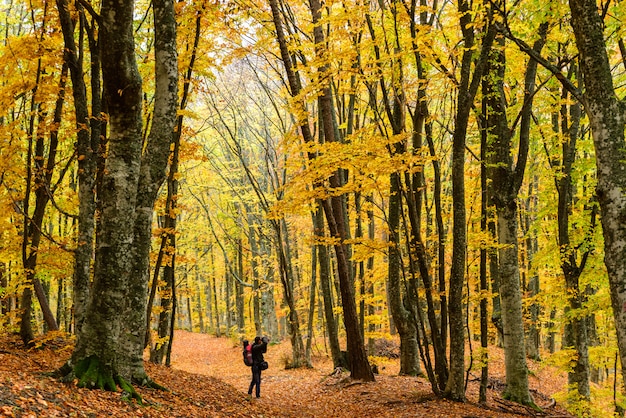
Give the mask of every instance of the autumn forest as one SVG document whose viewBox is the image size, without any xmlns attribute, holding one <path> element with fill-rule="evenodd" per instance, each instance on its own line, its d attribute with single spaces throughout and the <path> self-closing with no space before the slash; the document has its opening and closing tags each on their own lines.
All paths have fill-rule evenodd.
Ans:
<svg viewBox="0 0 626 418">
<path fill-rule="evenodd" d="M 502 398 L 539 411 L 529 388 L 529 360 L 568 374 L 557 400 L 576 416 L 623 416 L 625 410 L 626 332 L 626 89 L 626 8 L 620 0 L 493 1 L 469 0 L 307 0 L 151 0 L 1 0 L 0 5 L 0 235 L 0 332 L 18 334 L 26 349 L 58 337 L 71 338 L 73 346 L 56 378 L 82 387 L 124 391 L 141 403 L 136 387 L 162 388 L 143 361 L 169 365 L 175 329 L 239 340 L 261 334 L 290 344 L 287 368 L 311 368 L 313 353 L 323 352 L 356 381 L 375 381 L 380 342 L 397 342 L 400 375 L 425 377 L 435 397 L 464 402 L 470 374 L 480 381 L 479 402 L 486 403 L 492 348 L 499 347 L 505 353 Z"/>
</svg>

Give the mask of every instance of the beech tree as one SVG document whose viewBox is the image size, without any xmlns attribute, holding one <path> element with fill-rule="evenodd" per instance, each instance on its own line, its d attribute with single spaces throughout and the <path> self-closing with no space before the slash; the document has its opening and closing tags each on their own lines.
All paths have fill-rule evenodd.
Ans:
<svg viewBox="0 0 626 418">
<path fill-rule="evenodd" d="M 524 335 L 518 241 L 518 194 L 523 181 L 529 149 L 532 102 L 535 94 L 537 63 L 531 59 L 526 70 L 524 85 L 524 100 L 520 114 L 519 139 L 517 159 L 514 163 L 511 154 L 511 144 L 515 126 L 509 126 L 507 115 L 507 100 L 504 93 L 504 85 L 506 58 L 504 51 L 505 41 L 504 35 L 500 34 L 496 37 L 496 45 L 491 51 L 489 64 L 490 72 L 485 82 L 488 86 L 488 109 L 485 121 L 491 135 L 487 147 L 487 152 L 490 157 L 483 163 L 488 164 L 493 193 L 491 197 L 495 205 L 497 217 L 497 236 L 499 244 L 499 262 L 500 284 L 499 289 L 502 311 L 507 387 L 503 395 L 507 398 L 524 404 L 533 404 L 529 391 L 525 344 L 519 343 L 525 340 Z M 545 43 L 547 24 L 540 27 L 540 36 L 533 49 L 539 53 Z"/>
<path fill-rule="evenodd" d="M 597 196 L 600 207 L 601 221 L 604 239 L 604 259 L 609 277 L 612 304 L 624 382 L 626 383 L 626 195 L 626 143 L 624 133 L 626 122 L 625 104 L 617 96 L 607 52 L 603 22 L 595 0 L 570 0 L 571 20 L 577 47 L 581 55 L 581 68 L 583 75 L 585 90 L 581 98 L 589 119 L 596 152 L 597 178 Z"/>
<path fill-rule="evenodd" d="M 133 382 L 144 384 L 150 383 L 144 371 L 142 354 L 145 334 L 145 312 L 147 289 L 147 271 L 151 232 L 152 207 L 159 188 L 165 177 L 165 170 L 176 119 L 177 97 L 177 72 L 175 24 L 172 1 L 153 1 L 156 32 L 155 55 L 157 85 L 156 90 L 155 120 L 145 148 L 142 137 L 142 80 L 139 74 L 135 57 L 134 26 L 135 2 L 103 1 L 100 13 L 99 45 L 101 49 L 104 98 L 109 119 L 109 133 L 108 152 L 99 198 L 102 203 L 101 223 L 97 238 L 93 285 L 82 326 L 77 331 L 77 343 L 70 362 L 61 370 L 79 378 L 79 385 L 114 390 L 118 384 L 130 393 L 135 394 L 129 384 Z"/>
</svg>

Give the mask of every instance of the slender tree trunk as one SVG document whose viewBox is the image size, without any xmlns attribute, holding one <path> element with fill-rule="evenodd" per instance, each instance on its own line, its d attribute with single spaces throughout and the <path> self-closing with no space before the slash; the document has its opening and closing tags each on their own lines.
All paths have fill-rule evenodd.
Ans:
<svg viewBox="0 0 626 418">
<path fill-rule="evenodd" d="M 261 310 L 262 290 L 260 287 L 259 272 L 258 257 L 260 256 L 259 245 L 256 238 L 256 233 L 257 227 L 253 218 L 250 214 L 248 217 L 249 232 L 248 232 L 251 255 L 251 262 L 253 293 L 253 297 L 252 301 L 253 307 L 253 322 L 255 327 L 256 335 L 262 335 Z"/>
<path fill-rule="evenodd" d="M 77 130 L 78 178 L 78 196 L 79 206 L 77 247 L 75 251 L 75 263 L 73 283 L 73 306 L 76 329 L 81 327 L 84 316 L 84 311 L 89 297 L 94 238 L 96 155 L 101 133 L 99 117 L 101 110 L 100 68 L 98 47 L 90 32 L 91 60 L 92 111 L 93 118 L 89 119 L 89 112 L 87 102 L 87 90 L 84 79 L 83 64 L 79 57 L 83 57 L 83 51 L 77 48 L 74 36 L 75 28 L 71 16 L 67 0 L 57 0 L 57 6 L 65 44 L 64 58 L 69 67 L 71 79 Z"/>
<path fill-rule="evenodd" d="M 489 372 L 488 337 L 488 309 L 487 292 L 489 291 L 488 280 L 488 254 L 486 245 L 482 245 L 480 251 L 480 263 L 479 267 L 480 283 L 480 290 L 482 294 L 480 301 L 480 333 L 481 347 L 482 351 L 480 360 L 482 365 L 479 392 L 479 403 L 486 404 Z M 487 153 L 488 130 L 482 119 L 481 133 L 481 169 L 480 173 L 481 177 L 481 216 L 480 225 L 482 233 L 488 236 L 488 210 L 489 206 L 488 185 Z M 482 108 L 482 114 L 486 116 L 488 109 L 488 102 L 486 99 L 489 90 L 487 82 L 483 81 L 482 84 L 483 93 Z"/>
<path fill-rule="evenodd" d="M 392 173 L 390 180 L 389 207 L 388 215 L 389 233 L 388 272 L 388 298 L 389 308 L 393 316 L 395 325 L 400 335 L 400 375 L 408 375 L 415 376 L 421 374 L 417 337 L 417 328 L 412 306 L 405 306 L 413 302 L 407 292 L 402 292 L 402 288 L 406 288 L 401 279 L 400 275 L 402 259 L 400 253 L 400 212 L 402 208 L 402 195 L 400 173 Z"/>
<path fill-rule="evenodd" d="M 354 286 L 348 255 L 348 248 L 345 241 L 348 237 L 348 229 L 345 223 L 343 200 L 341 196 L 333 196 L 328 200 L 323 200 L 323 206 L 331 237 L 339 240 L 335 247 L 340 288 L 344 317 L 344 323 L 346 330 L 347 346 L 352 378 L 367 381 L 373 381 L 374 377 L 365 350 L 363 337 L 359 329 Z M 326 141 L 335 143 L 335 133 L 333 124 L 331 91 L 328 84 L 322 88 L 319 99 L 321 120 Z M 310 7 L 314 26 L 313 30 L 316 48 L 316 55 L 319 59 L 326 53 L 325 48 L 324 32 L 320 25 L 321 13 L 321 5 L 319 0 L 311 0 Z M 331 189 L 337 189 L 340 185 L 339 171 L 331 175 L 329 182 Z M 328 70 L 326 64 L 317 69 L 324 75 Z"/>
<path fill-rule="evenodd" d="M 41 282 L 36 275 L 39 247 L 43 233 L 43 223 L 46 207 L 54 190 L 52 183 L 52 175 L 54 171 L 58 141 L 58 128 L 53 128 L 50 132 L 50 140 L 48 146 L 48 158 L 45 157 L 44 133 L 40 127 L 36 135 L 36 142 L 33 161 L 34 165 L 33 180 L 35 199 L 35 207 L 31 218 L 25 220 L 25 227 L 24 242 L 22 247 L 23 263 L 26 274 L 26 282 L 28 286 L 24 291 L 21 304 L 22 312 L 20 334 L 24 343 L 30 345 L 34 336 L 30 322 L 32 318 L 31 295 L 31 285 L 39 302 L 47 329 L 53 331 L 59 329 L 49 305 L 47 297 Z M 58 127 L 62 119 L 62 115 L 65 98 L 65 89 L 68 66 L 64 64 L 60 76 L 59 94 L 56 101 L 52 126 Z M 45 113 L 39 111 L 40 125 L 44 124 Z M 29 215 L 26 208 L 25 215 Z"/>
<path fill-rule="evenodd" d="M 307 367 L 312 367 L 312 362 L 311 357 L 314 326 L 317 284 L 317 248 L 315 245 L 311 247 L 311 282 L 309 288 L 309 303 L 307 323 L 307 330 L 305 350 L 305 359 Z"/>
<path fill-rule="evenodd" d="M 215 320 L 215 333 L 216 337 L 221 337 L 221 330 L 220 315 L 217 298 L 217 287 L 216 283 L 217 281 L 215 271 L 215 263 L 214 248 L 215 247 L 211 246 L 210 251 L 211 265 L 210 280 L 212 288 L 212 298 L 214 316 Z"/>
<path fill-rule="evenodd" d="M 529 185 L 528 199 L 524 217 L 524 235 L 527 236 L 526 243 L 526 250 L 527 256 L 526 269 L 530 274 L 527 287 L 528 297 L 533 298 L 537 296 L 540 292 L 540 279 L 538 273 L 534 267 L 533 262 L 534 256 L 538 250 L 538 244 L 536 232 L 531 230 L 531 225 L 535 220 L 532 214 L 537 212 L 537 200 L 535 196 L 535 192 L 538 182 L 538 177 L 534 176 Z M 535 301 L 528 308 L 529 318 L 529 322 L 527 334 L 527 356 L 537 361 L 541 361 L 540 350 L 540 320 L 541 306 L 539 302 Z"/>
<path fill-rule="evenodd" d="M 299 367 L 305 364 L 305 353 L 304 346 L 300 329 L 300 323 L 293 292 L 293 276 L 286 253 L 286 248 L 284 243 L 287 239 L 284 235 L 286 232 L 286 226 L 282 222 L 275 224 L 277 248 L 279 259 L 280 276 L 284 294 L 284 299 L 287 304 L 289 310 L 287 320 L 287 324 L 292 346 L 292 362 L 291 367 Z"/>
<path fill-rule="evenodd" d="M 469 114 L 485 68 L 488 56 L 495 34 L 495 28 L 489 23 L 483 40 L 478 59 L 474 60 L 474 30 L 471 19 L 470 4 L 467 0 L 459 0 L 458 6 L 464 49 L 461 62 L 461 73 L 453 136 L 452 157 L 453 241 L 449 293 L 450 359 L 450 370 L 445 392 L 445 396 L 452 400 L 461 401 L 465 400 L 465 367 L 464 363 L 465 349 L 465 328 L 463 314 L 463 291 L 465 287 L 465 263 L 467 239 L 465 200 L 465 143 L 469 120 Z M 474 74 L 470 72 L 474 67 Z"/>
<path fill-rule="evenodd" d="M 347 346 L 352 368 L 351 377 L 368 381 L 374 379 L 366 354 L 361 333 L 358 326 L 358 318 L 350 267 L 345 240 L 348 234 L 343 215 L 343 202 L 340 196 L 335 196 L 329 200 L 323 200 L 322 204 L 329 228 L 330 235 L 340 241 L 335 247 L 344 316 L 344 323 L 347 335 Z M 294 70 L 283 29 L 278 2 L 274 0 L 269 0 L 283 63 L 287 74 L 291 96 L 297 97 L 301 89 L 301 84 Z M 334 132 L 330 88 L 326 85 L 320 98 L 322 120 L 327 141 L 334 142 Z M 314 22 L 314 35 L 318 55 L 322 55 L 324 40 L 324 35 L 319 22 L 321 15 L 321 6 L 319 1 L 315 0 L 309 4 Z M 306 143 L 314 143 L 308 123 L 304 120 L 298 120 L 303 138 Z M 330 187 L 336 189 L 340 184 L 339 173 L 334 173 L 330 179 Z M 311 153 L 307 156 L 311 160 L 315 159 L 315 155 Z M 323 65 L 320 69 L 322 73 L 326 72 L 327 68 Z"/>
<path fill-rule="evenodd" d="M 235 290 L 236 292 L 235 296 L 237 316 L 237 325 L 238 331 L 241 335 L 245 329 L 244 294 L 244 288 L 238 279 L 235 283 Z M 237 245 L 237 254 L 236 258 L 237 262 L 237 274 L 242 281 L 244 273 L 243 266 L 243 242 L 241 237 L 238 237 L 236 241 Z"/>
<path fill-rule="evenodd" d="M 324 217 L 321 206 L 318 206 L 314 214 L 314 232 L 318 242 L 316 245 L 319 262 L 320 278 L 320 287 L 322 294 L 325 322 L 329 341 L 330 349 L 334 367 L 347 367 L 341 354 L 337 328 L 333 310 L 334 308 L 332 293 L 329 250 L 323 242 L 325 237 L 324 228 Z"/>
<path fill-rule="evenodd" d="M 569 305 L 565 310 L 569 319 L 566 325 L 563 347 L 572 348 L 576 351 L 575 358 L 571 360 L 574 366 L 568 373 L 568 381 L 570 394 L 575 393 L 579 394 L 573 398 L 579 398 L 589 401 L 591 396 L 589 383 L 590 373 L 588 347 L 589 343 L 586 316 L 580 314 L 586 298 L 584 290 L 579 287 L 579 280 L 587 260 L 590 251 L 584 251 L 580 260 L 577 260 L 578 252 L 575 245 L 570 242 L 570 214 L 572 210 L 573 192 L 572 176 L 573 166 L 576 156 L 576 145 L 578 137 L 581 114 L 580 103 L 575 103 L 570 106 L 563 105 L 560 112 L 561 122 L 561 131 L 565 139 L 562 143 L 562 159 L 558 176 L 555 180 L 558 196 L 558 210 L 557 214 L 558 230 L 558 241 L 560 252 L 561 268 L 564 274 L 566 291 Z M 568 93 L 564 88 L 563 99 L 567 101 Z M 595 210 L 592 210 L 592 217 L 595 222 Z M 571 399 L 576 403 L 578 399 Z M 578 71 L 574 70 L 574 76 Z"/>
</svg>

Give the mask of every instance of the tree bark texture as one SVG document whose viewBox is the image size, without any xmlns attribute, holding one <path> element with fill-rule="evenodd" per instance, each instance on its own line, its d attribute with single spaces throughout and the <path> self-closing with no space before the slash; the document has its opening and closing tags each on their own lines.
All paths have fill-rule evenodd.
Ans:
<svg viewBox="0 0 626 418">
<path fill-rule="evenodd" d="M 570 0 L 571 22 L 578 49 L 581 55 L 581 67 L 585 84 L 584 105 L 589 118 L 596 153 L 597 175 L 597 195 L 600 206 L 605 249 L 605 263 L 609 278 L 612 304 L 623 376 L 626 382 L 626 192 L 626 145 L 624 136 L 625 114 L 624 104 L 616 97 L 603 31 L 604 26 L 595 0 Z"/>
<path fill-rule="evenodd" d="M 56 0 L 65 46 L 64 59 L 69 67 L 71 79 L 77 130 L 78 180 L 79 211 L 78 220 L 78 240 L 75 252 L 75 262 L 73 282 L 73 303 L 75 327 L 77 330 L 82 325 L 84 313 L 89 296 L 91 277 L 90 273 L 93 254 L 95 219 L 95 201 L 96 149 L 100 139 L 100 127 L 99 116 L 101 108 L 100 103 L 100 70 L 97 49 L 91 51 L 92 65 L 91 81 L 92 85 L 92 118 L 90 122 L 86 85 L 84 79 L 83 62 L 79 59 L 83 52 L 78 50 L 74 37 L 75 26 L 72 20 L 67 0 Z"/>
<path fill-rule="evenodd" d="M 487 84 L 489 93 L 487 123 L 490 133 L 488 142 L 490 171 L 493 187 L 493 200 L 495 204 L 497 216 L 497 233 L 499 248 L 500 297 L 504 340 L 506 378 L 507 386 L 504 393 L 505 398 L 524 404 L 531 404 L 532 400 L 529 390 L 526 357 L 519 260 L 518 231 L 518 207 L 517 198 L 524 174 L 528 151 L 528 130 L 530 118 L 529 112 L 531 103 L 537 64 L 530 60 L 526 73 L 525 94 L 517 162 L 514 167 L 511 153 L 512 141 L 512 132 L 508 125 L 506 102 L 504 92 L 504 80 L 506 61 L 504 50 L 504 37 L 500 35 L 497 39 L 497 48 L 492 49 L 489 62 L 490 74 Z M 541 43 L 536 48 L 540 49 Z"/>
<path fill-rule="evenodd" d="M 322 295 L 326 328 L 334 367 L 347 367 L 343 358 L 340 347 L 337 327 L 333 310 L 334 308 L 332 293 L 329 250 L 327 246 L 322 243 L 325 235 L 324 228 L 324 214 L 320 203 L 313 216 L 314 224 L 314 230 L 316 238 L 322 242 L 316 245 L 319 263 L 320 281 L 320 287 Z"/>
<path fill-rule="evenodd" d="M 121 352 L 123 339 L 128 337 L 121 334 L 128 300 L 128 286 L 136 255 L 133 250 L 135 208 L 140 165 L 142 139 L 141 135 L 142 83 L 135 60 L 133 30 L 134 1 L 104 0 L 102 4 L 100 34 L 104 96 L 109 110 L 110 133 L 108 155 L 102 181 L 102 202 L 101 225 L 97 242 L 93 287 L 85 315 L 85 320 L 77 335 L 77 343 L 72 358 L 81 385 L 91 387 L 96 385 L 112 389 L 122 379 L 130 381 L 131 375 L 120 375 L 120 370 L 129 370 L 129 364 L 123 364 L 125 357 Z"/>
<path fill-rule="evenodd" d="M 580 289 L 579 280 L 585 265 L 589 251 L 584 251 L 579 263 L 577 256 L 578 252 L 570 239 L 570 215 L 572 208 L 572 172 L 576 154 L 576 146 L 581 115 L 580 104 L 576 102 L 570 106 L 562 105 L 560 114 L 561 118 L 561 132 L 564 138 L 562 142 L 562 160 L 560 166 L 559 176 L 555 180 L 558 196 L 558 209 L 557 213 L 558 231 L 558 240 L 560 251 L 561 268 L 565 279 L 565 285 L 569 306 L 565 308 L 569 320 L 566 324 L 563 346 L 572 348 L 577 353 L 572 361 L 574 367 L 568 373 L 568 383 L 570 387 L 570 392 L 575 391 L 583 399 L 589 400 L 591 395 L 589 383 L 590 377 L 588 345 L 589 345 L 586 316 L 580 314 L 585 300 L 585 293 Z M 564 88 L 563 95 L 567 99 L 567 92 Z"/>
<path fill-rule="evenodd" d="M 170 145 L 174 142 L 178 103 L 178 63 L 176 47 L 176 24 L 174 12 L 173 0 L 153 0 L 153 8 L 155 25 L 155 89 L 154 114 L 149 136 L 141 159 L 135 216 L 134 235 L 133 240 L 135 253 L 133 271 L 129 282 L 125 326 L 124 351 L 128 357 L 126 361 L 131 369 L 123 374 L 132 376 L 133 380 L 141 384 L 147 384 L 147 378 L 143 364 L 143 351 L 146 328 L 146 306 L 149 277 L 149 257 L 152 239 L 152 230 L 153 210 L 157 195 L 166 177 L 166 169 L 170 152 Z M 168 191 L 172 196 L 171 200 L 175 202 L 177 194 L 177 179 L 169 186 Z M 177 173 L 177 154 L 170 168 L 170 172 Z M 166 213 L 168 217 L 176 216 L 173 203 L 170 213 Z M 175 179 L 175 173 L 170 176 Z"/>
</svg>

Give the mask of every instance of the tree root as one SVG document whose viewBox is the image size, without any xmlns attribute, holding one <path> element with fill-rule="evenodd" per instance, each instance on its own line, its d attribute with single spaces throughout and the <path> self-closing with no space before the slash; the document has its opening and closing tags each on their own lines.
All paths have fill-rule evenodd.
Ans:
<svg viewBox="0 0 626 418">
<path fill-rule="evenodd" d="M 529 400 L 516 399 L 506 392 L 501 395 L 504 400 L 516 403 L 520 405 L 528 410 L 531 410 L 535 412 L 543 412 L 543 409 L 536 404 L 532 398 Z M 499 403 L 503 404 L 502 402 Z"/>
<path fill-rule="evenodd" d="M 83 388 L 107 390 L 108 391 L 117 391 L 118 386 L 122 390 L 124 399 L 130 400 L 135 399 L 140 405 L 144 405 L 140 394 L 135 389 L 135 388 L 109 366 L 103 364 L 97 356 L 89 356 L 89 357 L 79 360 L 73 368 L 68 362 L 58 371 L 63 374 L 62 381 L 73 381 L 75 377 L 78 381 L 77 386 Z"/>
<path fill-rule="evenodd" d="M 120 375 L 110 366 L 103 364 L 97 356 L 93 355 L 86 358 L 81 359 L 74 365 L 69 361 L 51 374 L 65 384 L 78 380 L 77 386 L 83 388 L 107 390 L 108 391 L 117 391 L 119 387 L 122 391 L 123 398 L 130 401 L 134 399 L 141 405 L 144 405 L 142 398 L 133 385 L 164 391 L 168 391 L 168 389 L 152 380 L 146 375 L 139 377 L 134 377 L 130 383 Z"/>
</svg>

